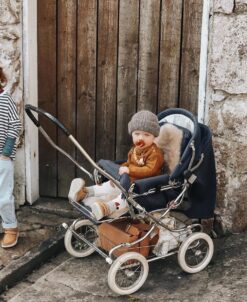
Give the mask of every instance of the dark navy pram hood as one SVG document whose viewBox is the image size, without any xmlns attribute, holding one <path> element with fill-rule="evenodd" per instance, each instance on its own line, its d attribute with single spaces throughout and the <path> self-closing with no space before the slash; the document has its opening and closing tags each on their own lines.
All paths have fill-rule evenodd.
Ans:
<svg viewBox="0 0 247 302">
<path fill-rule="evenodd" d="M 212 143 L 212 136 L 210 131 L 208 127 L 202 124 L 199 124 L 200 134 L 200 142 L 195 146 L 196 150 L 198 147 L 199 154 L 204 154 L 204 158 L 202 163 L 194 173 L 197 177 L 196 181 L 192 184 L 188 191 L 188 200 L 190 205 L 189 209 L 185 211 L 188 216 L 192 218 L 208 218 L 213 217 L 216 200 L 216 174 L 214 153 Z"/>
</svg>

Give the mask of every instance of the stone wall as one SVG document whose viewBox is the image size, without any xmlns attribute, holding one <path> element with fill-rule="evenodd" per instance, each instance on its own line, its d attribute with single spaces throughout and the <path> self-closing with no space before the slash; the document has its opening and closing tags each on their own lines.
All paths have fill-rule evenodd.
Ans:
<svg viewBox="0 0 247 302">
<path fill-rule="evenodd" d="M 217 210 L 222 217 L 225 227 L 230 230 L 236 232 L 242 231 L 247 229 L 247 121 L 247 0 L 213 0 L 212 14 L 210 20 L 209 62 L 208 71 L 207 104 L 207 121 L 213 132 L 216 153 L 218 190 L 217 191 Z"/>
<path fill-rule="evenodd" d="M 8 79 L 8 84 L 6 88 L 11 94 L 17 105 L 18 110 L 22 120 L 23 120 L 23 86 L 22 63 L 22 0 L 1 0 L 0 3 L 0 54 L 0 65 L 3 67 Z M 24 149 L 22 135 L 18 143 L 18 147 L 17 158 L 15 164 L 15 195 L 17 204 L 23 204 L 25 201 L 25 172 Z"/>
</svg>

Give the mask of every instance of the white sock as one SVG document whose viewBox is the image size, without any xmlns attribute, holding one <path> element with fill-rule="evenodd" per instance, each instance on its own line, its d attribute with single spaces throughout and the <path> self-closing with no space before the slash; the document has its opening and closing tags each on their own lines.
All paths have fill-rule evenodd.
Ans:
<svg viewBox="0 0 247 302">
<path fill-rule="evenodd" d="M 115 198 L 112 200 L 108 202 L 107 203 L 108 209 L 109 207 L 109 212 L 112 213 L 118 210 L 123 208 L 128 207 L 128 205 L 125 199 L 121 198 L 121 194 L 119 195 Z"/>
<path fill-rule="evenodd" d="M 92 188 L 94 192 L 94 196 L 99 197 L 103 195 L 112 194 L 120 194 L 121 192 L 121 190 L 117 187 L 114 184 L 114 186 L 109 182 L 111 181 L 106 181 L 108 182 L 105 182 L 101 185 L 96 185 L 89 188 Z"/>
<path fill-rule="evenodd" d="M 91 187 L 86 187 L 86 188 L 88 192 L 87 198 L 88 197 L 90 197 L 94 196 L 94 188 L 93 187 L 95 186 L 89 186 Z"/>
</svg>

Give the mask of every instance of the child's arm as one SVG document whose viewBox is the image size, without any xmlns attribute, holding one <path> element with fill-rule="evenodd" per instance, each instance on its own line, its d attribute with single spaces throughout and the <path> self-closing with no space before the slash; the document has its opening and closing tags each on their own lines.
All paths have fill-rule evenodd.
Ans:
<svg viewBox="0 0 247 302">
<path fill-rule="evenodd" d="M 17 111 L 16 105 L 12 99 L 9 99 L 9 128 L 7 136 L 8 137 L 16 139 L 18 138 L 21 128 L 21 124 Z"/>
<path fill-rule="evenodd" d="M 127 161 L 121 164 L 121 167 L 129 167 L 129 166 L 131 159 L 131 155 L 133 151 L 133 146 L 128 153 L 128 157 Z"/>
<path fill-rule="evenodd" d="M 7 137 L 7 138 L 4 145 L 2 152 L 2 155 L 6 157 L 10 157 L 12 153 L 13 149 L 15 145 L 16 138 Z"/>
<path fill-rule="evenodd" d="M 3 148 L 2 155 L 7 157 L 11 156 L 15 143 L 21 129 L 21 124 L 17 111 L 16 106 L 13 100 L 11 99 L 9 99 L 9 126 L 7 136 L 4 147 Z"/>
</svg>

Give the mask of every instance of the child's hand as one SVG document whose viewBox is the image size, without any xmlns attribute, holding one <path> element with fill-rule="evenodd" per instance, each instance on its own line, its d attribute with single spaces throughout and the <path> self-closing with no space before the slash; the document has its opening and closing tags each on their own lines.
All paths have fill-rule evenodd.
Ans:
<svg viewBox="0 0 247 302">
<path fill-rule="evenodd" d="M 119 170 L 119 175 L 121 175 L 125 173 L 129 174 L 129 168 L 124 166 L 122 167 L 120 167 Z"/>
</svg>

